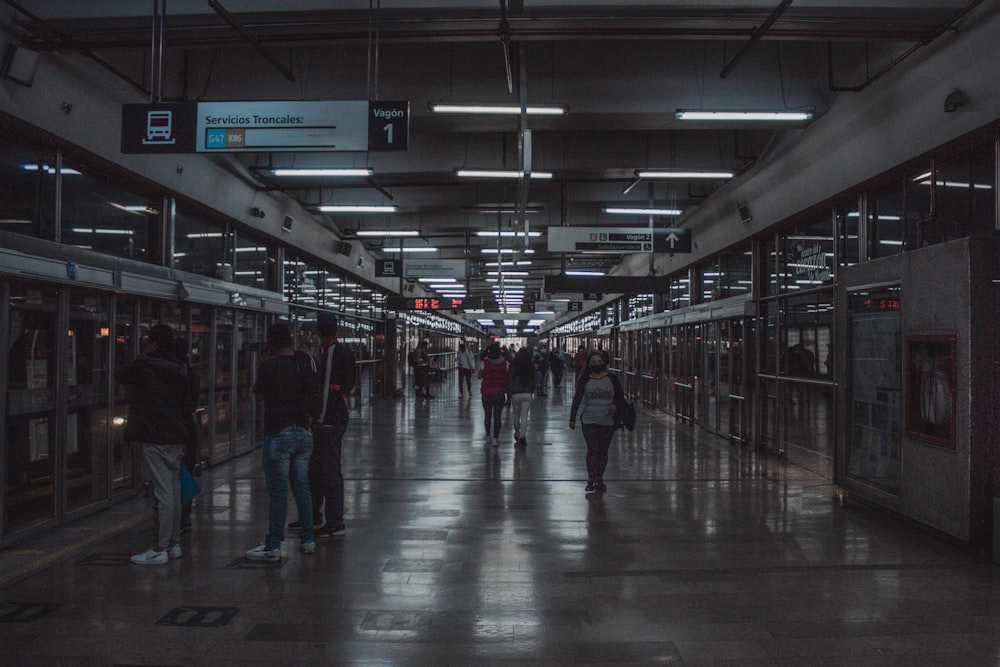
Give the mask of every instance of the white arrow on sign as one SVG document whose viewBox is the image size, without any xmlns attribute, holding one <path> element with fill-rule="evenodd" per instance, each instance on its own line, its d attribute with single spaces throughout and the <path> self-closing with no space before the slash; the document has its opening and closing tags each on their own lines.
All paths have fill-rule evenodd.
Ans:
<svg viewBox="0 0 1000 667">
<path fill-rule="evenodd" d="M 675 248 L 676 244 L 680 239 L 676 234 L 672 233 L 667 236 L 667 240 L 671 248 Z"/>
</svg>

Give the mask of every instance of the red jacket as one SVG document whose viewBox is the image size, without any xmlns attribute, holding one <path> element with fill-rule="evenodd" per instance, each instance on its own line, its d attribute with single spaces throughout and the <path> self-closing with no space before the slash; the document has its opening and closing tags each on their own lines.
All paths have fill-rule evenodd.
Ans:
<svg viewBox="0 0 1000 667">
<path fill-rule="evenodd" d="M 483 360 L 480 371 L 482 380 L 481 387 L 481 393 L 487 395 L 506 394 L 507 366 L 506 360 L 502 356 L 497 358 L 487 358 Z"/>
</svg>

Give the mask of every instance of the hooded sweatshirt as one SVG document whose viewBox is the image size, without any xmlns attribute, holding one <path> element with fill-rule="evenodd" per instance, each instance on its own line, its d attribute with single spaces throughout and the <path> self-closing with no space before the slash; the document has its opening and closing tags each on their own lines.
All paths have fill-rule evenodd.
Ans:
<svg viewBox="0 0 1000 667">
<path fill-rule="evenodd" d="M 503 356 L 501 355 L 494 357 L 487 356 L 484 360 L 480 369 L 482 376 L 481 393 L 487 395 L 506 394 L 507 372 L 507 363 Z"/>
</svg>

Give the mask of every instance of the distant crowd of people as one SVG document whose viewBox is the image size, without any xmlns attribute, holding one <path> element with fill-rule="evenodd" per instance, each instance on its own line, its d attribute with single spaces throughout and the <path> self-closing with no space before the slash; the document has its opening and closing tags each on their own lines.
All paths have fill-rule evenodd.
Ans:
<svg viewBox="0 0 1000 667">
<path fill-rule="evenodd" d="M 308 555 L 316 552 L 316 539 L 345 535 L 342 447 L 350 416 L 345 398 L 357 381 L 356 363 L 351 350 L 337 339 L 338 319 L 333 313 L 319 312 L 316 325 L 322 344 L 316 357 L 306 343 L 296 348 L 290 327 L 281 321 L 270 326 L 252 390 L 259 404 L 264 439 L 261 462 L 268 490 L 268 529 L 262 542 L 244 553 L 249 561 L 280 562 L 281 546 L 287 527 L 298 532 L 300 552 Z M 139 565 L 162 565 L 182 557 L 180 534 L 190 528 L 191 497 L 198 489 L 191 473 L 197 463 L 197 427 L 194 410 L 200 381 L 192 369 L 186 344 L 166 323 L 152 326 L 143 351 L 132 364 L 118 371 L 117 381 L 131 388 L 125 440 L 140 447 L 153 500 L 155 530 L 152 546 L 130 558 Z M 621 383 L 607 368 L 607 354 L 581 347 L 572 357 L 562 347 L 509 347 L 493 342 L 478 356 L 463 343 L 458 347 L 457 360 L 459 396 L 472 395 L 472 374 L 479 378 L 486 444 L 498 448 L 505 407 L 511 410 L 515 446 L 526 447 L 532 398 L 548 396 L 545 389 L 562 390 L 564 375 L 571 370 L 575 385 L 568 426 L 575 430 L 578 417 L 586 446 L 587 494 L 606 491 L 603 476 L 612 439 L 617 428 L 616 412 L 624 399 Z M 431 398 L 430 384 L 438 371 L 431 362 L 428 341 L 421 341 L 408 357 L 418 398 Z M 286 524 L 289 489 L 297 510 L 297 520 Z"/>
</svg>

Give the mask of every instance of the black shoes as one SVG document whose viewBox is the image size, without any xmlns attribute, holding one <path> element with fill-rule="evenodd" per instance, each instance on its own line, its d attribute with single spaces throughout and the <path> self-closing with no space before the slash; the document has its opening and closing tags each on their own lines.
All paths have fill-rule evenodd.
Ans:
<svg viewBox="0 0 1000 667">
<path fill-rule="evenodd" d="M 315 537 L 318 539 L 329 538 L 335 536 L 342 536 L 346 534 L 346 528 L 344 525 L 336 526 L 330 526 L 325 524 L 315 530 Z"/>
</svg>

